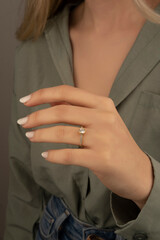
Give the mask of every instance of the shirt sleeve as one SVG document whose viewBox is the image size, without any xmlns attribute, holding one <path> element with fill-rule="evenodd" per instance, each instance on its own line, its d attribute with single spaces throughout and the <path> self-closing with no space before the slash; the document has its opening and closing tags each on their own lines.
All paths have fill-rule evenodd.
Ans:
<svg viewBox="0 0 160 240">
<path fill-rule="evenodd" d="M 19 99 L 16 94 L 13 87 L 11 107 L 11 119 L 9 129 L 8 141 L 9 143 L 9 166 L 10 164 L 9 179 L 8 202 L 6 212 L 6 218 L 5 227 L 4 240 L 31 240 L 35 239 L 35 233 L 37 225 L 36 223 L 39 219 L 42 211 L 43 205 L 43 191 L 41 187 L 37 185 L 34 179 L 32 174 L 32 170 L 30 158 L 30 142 L 25 135 L 24 129 L 17 123 L 19 116 L 18 106 L 20 106 Z M 28 110 L 24 107 L 24 111 L 23 114 L 26 114 Z"/>
<path fill-rule="evenodd" d="M 153 171 L 154 175 L 154 180 L 152 188 L 149 196 L 145 204 L 142 209 L 139 209 L 137 205 L 133 201 L 121 197 L 112 192 L 111 193 L 110 198 L 111 210 L 117 226 L 116 234 L 123 237 L 123 239 L 132 240 L 160 240 L 160 162 L 158 161 L 145 151 L 144 151 L 148 156 L 152 164 Z"/>
</svg>

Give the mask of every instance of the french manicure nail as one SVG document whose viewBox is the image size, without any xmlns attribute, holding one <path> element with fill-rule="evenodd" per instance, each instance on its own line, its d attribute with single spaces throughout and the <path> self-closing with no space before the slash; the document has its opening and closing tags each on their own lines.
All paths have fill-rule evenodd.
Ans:
<svg viewBox="0 0 160 240">
<path fill-rule="evenodd" d="M 31 94 L 29 95 L 28 95 L 19 99 L 19 100 L 21 103 L 25 103 L 31 98 Z"/>
<path fill-rule="evenodd" d="M 48 152 L 43 152 L 41 153 L 42 157 L 47 158 L 48 154 Z"/>
<path fill-rule="evenodd" d="M 28 117 L 23 117 L 25 118 L 22 118 L 18 120 L 17 121 L 18 124 L 22 125 L 26 123 L 28 119 Z"/>
<path fill-rule="evenodd" d="M 28 138 L 32 138 L 34 135 L 34 131 L 29 131 L 31 132 L 26 132 L 25 134 Z"/>
</svg>

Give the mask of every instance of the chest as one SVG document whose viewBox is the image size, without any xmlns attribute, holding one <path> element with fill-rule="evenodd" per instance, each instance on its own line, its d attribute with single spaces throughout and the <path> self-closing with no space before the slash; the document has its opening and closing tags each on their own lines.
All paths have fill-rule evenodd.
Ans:
<svg viewBox="0 0 160 240">
<path fill-rule="evenodd" d="M 79 88 L 84 89 L 98 95 L 108 97 L 111 90 L 112 86 L 121 67 L 131 48 L 135 41 L 139 31 L 139 29 L 135 29 L 137 30 L 131 32 L 125 36 L 121 34 L 117 34 L 117 35 L 102 39 L 96 38 L 94 40 L 90 38 L 79 41 L 80 40 L 73 35 L 75 34 L 71 32 L 71 37 L 73 57 L 74 82 L 75 86 Z"/>
</svg>

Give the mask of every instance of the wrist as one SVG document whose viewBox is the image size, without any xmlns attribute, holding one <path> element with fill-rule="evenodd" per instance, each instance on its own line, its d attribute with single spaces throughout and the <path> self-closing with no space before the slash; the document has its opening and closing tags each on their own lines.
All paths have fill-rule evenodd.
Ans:
<svg viewBox="0 0 160 240">
<path fill-rule="evenodd" d="M 143 184 L 139 184 L 139 187 L 142 187 L 141 191 L 142 195 L 141 194 L 141 199 L 137 200 L 133 200 L 137 206 L 141 209 L 142 209 L 146 202 L 151 192 L 153 185 L 154 177 L 152 165 L 149 157 L 145 153 L 145 169 L 143 169 L 144 175 L 142 173 L 143 178 L 141 183 Z"/>
</svg>

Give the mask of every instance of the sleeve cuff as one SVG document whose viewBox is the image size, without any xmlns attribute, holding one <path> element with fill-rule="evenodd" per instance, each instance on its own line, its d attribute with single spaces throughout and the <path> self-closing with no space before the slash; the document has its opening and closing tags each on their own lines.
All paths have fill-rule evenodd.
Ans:
<svg viewBox="0 0 160 240">
<path fill-rule="evenodd" d="M 160 162 L 156 160 L 150 155 L 144 151 L 150 159 L 152 164 L 154 175 L 154 180 L 151 192 L 145 204 L 141 210 L 132 200 L 123 198 L 119 196 L 112 192 L 111 191 L 110 200 L 111 210 L 112 214 L 117 226 L 116 234 L 121 236 L 125 239 L 130 240 L 160 240 Z"/>
</svg>

